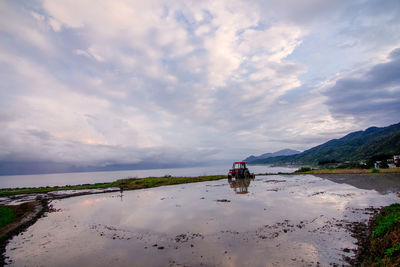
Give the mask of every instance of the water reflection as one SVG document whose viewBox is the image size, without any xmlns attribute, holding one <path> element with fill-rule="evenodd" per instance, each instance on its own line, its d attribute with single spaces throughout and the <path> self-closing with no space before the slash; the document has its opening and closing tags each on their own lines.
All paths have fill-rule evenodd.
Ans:
<svg viewBox="0 0 400 267">
<path fill-rule="evenodd" d="M 199 183 L 169 186 L 140 190 L 126 191 L 76 197 L 53 201 L 54 211 L 40 219 L 25 232 L 13 238 L 6 247 L 7 262 L 14 266 L 214 266 L 325 266 L 346 264 L 342 257 L 352 257 L 356 241 L 344 226 L 351 222 L 367 221 L 370 215 L 364 208 L 371 206 L 377 207 L 399 201 L 394 193 L 381 194 L 374 190 L 359 189 L 344 182 L 340 183 L 310 175 L 288 176 L 277 175 L 273 176 L 258 176 L 253 182 L 249 179 L 233 180 L 222 180 Z M 229 201 L 215 201 L 223 199 Z"/>
<path fill-rule="evenodd" d="M 374 190 L 382 194 L 386 194 L 390 192 L 400 192 L 400 174 L 396 173 L 381 173 L 377 174 L 331 174 L 325 175 L 321 174 L 315 176 L 325 179 L 329 180 L 336 183 L 343 184 L 347 184 L 355 187 L 361 189 L 370 190 Z"/>
<path fill-rule="evenodd" d="M 228 178 L 228 182 L 229 182 L 231 188 L 233 188 L 237 195 L 238 194 L 247 194 L 248 192 L 248 188 L 250 185 L 251 180 L 254 180 L 254 178 Z"/>
<path fill-rule="evenodd" d="M 123 200 L 123 191 L 124 189 L 121 185 L 120 188 L 120 195 L 121 203 Z"/>
<path fill-rule="evenodd" d="M 24 175 L 20 175 L 0 176 L 0 188 L 25 187 L 54 186 L 72 185 L 79 184 L 92 183 L 111 182 L 117 179 L 121 179 L 129 177 L 160 177 L 169 174 L 173 176 L 192 176 L 217 175 L 226 173 L 226 164 L 219 166 L 208 166 L 184 168 L 163 169 L 141 170 L 111 171 L 103 172 L 64 173 L 52 174 Z M 296 168 L 278 167 L 273 167 L 266 165 L 252 165 L 251 168 L 252 172 L 257 173 L 266 173 L 293 172 Z"/>
</svg>

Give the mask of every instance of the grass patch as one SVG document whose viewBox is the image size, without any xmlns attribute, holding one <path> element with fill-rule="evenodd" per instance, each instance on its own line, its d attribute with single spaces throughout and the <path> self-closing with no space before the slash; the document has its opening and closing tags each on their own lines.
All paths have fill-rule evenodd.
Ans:
<svg viewBox="0 0 400 267">
<path fill-rule="evenodd" d="M 400 211 L 400 203 L 396 203 L 389 206 L 385 207 L 384 206 L 384 210 L 385 212 L 396 211 Z"/>
<path fill-rule="evenodd" d="M 301 168 L 295 171 L 295 173 L 307 173 L 312 171 L 313 170 L 309 167 L 301 167 Z"/>
<path fill-rule="evenodd" d="M 371 235 L 367 244 L 362 266 L 400 266 L 400 204 L 396 203 L 381 209 L 378 215 L 376 215 L 370 224 Z"/>
<path fill-rule="evenodd" d="M 376 168 L 372 168 L 371 171 L 371 173 L 379 173 L 380 171 L 380 170 Z"/>
<path fill-rule="evenodd" d="M 25 216 L 27 214 L 33 211 L 34 209 L 34 202 L 28 202 L 18 205 L 0 205 L 0 229 L 14 222 L 19 220 Z M 0 240 L 2 236 L 2 233 L 0 230 Z"/>
<path fill-rule="evenodd" d="M 392 229 L 398 222 L 400 215 L 400 211 L 395 211 L 397 212 L 388 213 L 387 215 L 383 215 L 381 214 L 377 216 L 377 224 L 375 228 L 372 233 L 372 238 L 380 237 Z M 392 211 L 394 210 L 393 208 Z"/>
<path fill-rule="evenodd" d="M 400 254 L 400 243 L 395 244 L 393 247 L 392 247 L 388 249 L 387 248 L 384 254 L 386 258 L 391 258 Z"/>
<path fill-rule="evenodd" d="M 15 213 L 13 209 L 7 206 L 0 206 L 0 228 L 5 226 L 7 225 L 15 220 Z"/>
<path fill-rule="evenodd" d="M 134 178 L 117 180 L 117 181 L 113 183 L 113 186 L 125 189 L 132 189 L 149 188 L 168 185 L 182 184 L 187 183 L 200 182 L 217 180 L 222 179 L 227 177 L 223 175 L 217 175 L 215 176 L 211 176 L 189 177 L 152 177 L 141 179 Z"/>
<path fill-rule="evenodd" d="M 129 190 L 156 187 L 161 186 L 188 183 L 210 181 L 226 178 L 226 176 L 222 175 L 216 175 L 214 176 L 184 177 L 152 177 L 140 179 L 134 178 L 120 179 L 116 181 L 108 183 L 87 184 L 79 185 L 72 185 L 62 186 L 46 187 L 18 188 L 0 189 L 0 196 L 8 196 L 22 194 L 49 193 L 48 192 L 64 190 L 74 190 L 97 189 L 103 189 L 113 187 Z"/>
</svg>

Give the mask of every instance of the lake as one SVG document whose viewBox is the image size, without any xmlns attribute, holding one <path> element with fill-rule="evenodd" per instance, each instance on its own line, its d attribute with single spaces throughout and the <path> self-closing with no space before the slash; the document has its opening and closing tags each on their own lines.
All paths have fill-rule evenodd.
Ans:
<svg viewBox="0 0 400 267">
<path fill-rule="evenodd" d="M 69 173 L 22 175 L 0 176 L 0 188 L 30 187 L 51 186 L 59 186 L 91 183 L 111 182 L 120 179 L 131 177 L 143 178 L 148 177 L 160 177 L 165 175 L 180 176 L 187 176 L 192 177 L 196 176 L 217 175 L 222 175 L 227 174 L 231 165 L 208 166 L 199 167 L 181 168 L 159 169 L 137 170 L 112 171 L 102 172 L 91 172 Z M 296 170 L 295 168 L 279 167 L 273 167 L 265 165 L 253 165 L 249 167 L 250 171 L 256 173 L 267 173 L 292 172 Z"/>
<path fill-rule="evenodd" d="M 371 215 L 369 207 L 378 207 L 400 201 L 396 194 L 400 187 L 400 176 L 396 174 L 363 174 L 359 175 L 284 175 L 258 176 L 253 180 L 222 180 L 198 183 L 167 186 L 148 189 L 74 197 L 52 202 L 53 210 L 21 234 L 12 239 L 6 249 L 7 263 L 16 266 L 227 266 L 312 266 L 347 265 L 344 258 L 354 256 L 355 240 L 346 226 L 354 222 L 366 222 Z"/>
</svg>

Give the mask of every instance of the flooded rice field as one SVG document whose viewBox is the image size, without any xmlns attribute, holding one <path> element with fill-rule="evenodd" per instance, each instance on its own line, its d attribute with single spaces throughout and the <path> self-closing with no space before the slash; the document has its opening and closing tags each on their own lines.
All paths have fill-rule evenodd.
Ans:
<svg viewBox="0 0 400 267">
<path fill-rule="evenodd" d="M 170 186 L 141 190 L 74 197 L 52 202 L 52 211 L 25 231 L 11 240 L 6 249 L 7 263 L 16 266 L 166 266 L 312 266 L 347 265 L 345 258 L 354 256 L 355 240 L 345 226 L 353 222 L 366 222 L 371 214 L 369 207 L 378 207 L 400 201 L 396 194 L 400 187 L 400 175 L 331 175 L 323 176 L 303 175 L 291 176 L 287 175 L 257 176 L 255 180 L 227 180 Z"/>
<path fill-rule="evenodd" d="M 74 185 L 78 184 L 111 182 L 120 179 L 131 177 L 145 178 L 146 177 L 161 177 L 166 175 L 191 177 L 213 175 L 219 175 L 227 173 L 227 165 L 225 165 L 180 168 L 158 169 L 136 170 L 111 171 L 97 172 L 58 173 L 26 175 L 12 175 L 4 176 L 0 175 L 0 188 L 32 187 L 49 186 L 57 186 Z M 286 167 L 274 167 L 266 165 L 251 165 L 251 171 L 257 174 L 262 173 L 289 173 L 293 172 L 298 168 Z"/>
</svg>

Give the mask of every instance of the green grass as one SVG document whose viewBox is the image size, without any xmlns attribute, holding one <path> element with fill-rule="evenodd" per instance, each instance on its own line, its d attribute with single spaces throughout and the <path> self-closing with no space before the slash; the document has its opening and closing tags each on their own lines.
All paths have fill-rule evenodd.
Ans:
<svg viewBox="0 0 400 267">
<path fill-rule="evenodd" d="M 388 249 L 387 248 L 385 252 L 384 253 L 385 257 L 391 258 L 400 254 L 400 243 L 398 243 L 396 244 L 392 247 Z"/>
<path fill-rule="evenodd" d="M 309 167 L 301 167 L 301 168 L 295 171 L 295 173 L 306 173 L 311 171 L 313 170 Z"/>
<path fill-rule="evenodd" d="M 148 188 L 161 186 L 168 185 L 180 184 L 198 182 L 217 180 L 222 179 L 227 177 L 219 174 L 215 176 L 211 176 L 189 177 L 152 177 L 141 179 L 134 179 L 136 178 L 118 180 L 112 184 L 116 187 L 121 187 L 125 189 L 131 189 Z"/>
<path fill-rule="evenodd" d="M 13 209 L 9 207 L 5 206 L 0 206 L 0 228 L 5 226 L 6 225 L 7 225 L 15 220 L 15 213 Z"/>
<path fill-rule="evenodd" d="M 371 173 L 379 173 L 380 171 L 380 170 L 376 168 L 372 168 L 371 171 Z"/>
<path fill-rule="evenodd" d="M 370 226 L 371 235 L 365 248 L 366 253 L 363 258 L 363 266 L 399 266 L 400 244 L 400 203 L 395 203 L 380 210 L 379 214 L 375 216 Z"/>
<path fill-rule="evenodd" d="M 24 194 L 45 193 L 54 191 L 65 190 L 73 190 L 96 189 L 101 189 L 113 187 L 126 189 L 127 190 L 147 188 L 169 185 L 189 183 L 198 182 L 211 181 L 226 178 L 226 176 L 222 175 L 216 175 L 214 176 L 184 177 L 152 177 L 140 179 L 134 178 L 121 179 L 113 182 L 107 183 L 88 184 L 47 187 L 22 188 L 0 189 L 0 196 L 8 196 L 20 194 Z"/>
<path fill-rule="evenodd" d="M 393 204 L 384 208 L 385 213 L 386 212 L 395 211 L 400 211 L 400 203 L 397 203 Z"/>
<path fill-rule="evenodd" d="M 386 215 L 378 215 L 377 220 L 377 224 L 375 228 L 372 233 L 372 237 L 374 238 L 382 236 L 389 231 L 395 226 L 399 219 L 400 215 L 400 211 L 395 211 L 397 212 L 390 213 Z"/>
</svg>

